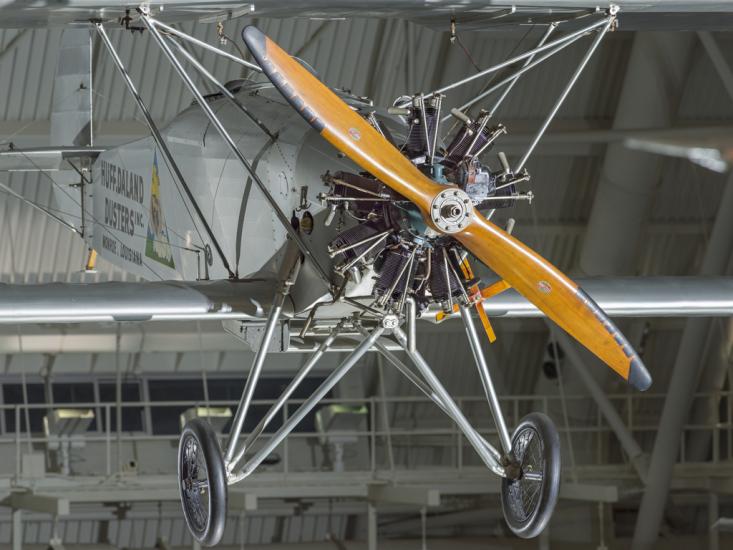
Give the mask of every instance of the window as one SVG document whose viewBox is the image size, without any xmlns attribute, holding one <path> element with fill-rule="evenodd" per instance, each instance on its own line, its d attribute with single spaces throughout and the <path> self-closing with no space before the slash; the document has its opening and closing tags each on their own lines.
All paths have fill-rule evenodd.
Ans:
<svg viewBox="0 0 733 550">
<path fill-rule="evenodd" d="M 177 401 L 187 401 L 203 403 L 204 399 L 203 383 L 200 378 L 194 379 L 176 378 L 174 379 L 158 379 L 148 380 L 148 389 L 150 400 L 154 402 Z M 158 435 L 171 435 L 180 433 L 180 415 L 191 406 L 172 405 L 174 406 L 151 406 L 152 433 Z"/>
<path fill-rule="evenodd" d="M 159 405 L 150 407 L 151 433 L 158 435 L 174 435 L 180 433 L 180 416 L 188 407 L 205 404 L 203 379 L 176 377 L 147 380 L 149 397 L 152 402 L 188 402 L 186 405 Z M 99 404 L 109 404 L 111 432 L 117 431 L 116 380 L 107 378 L 98 381 L 54 382 L 52 386 L 54 407 L 96 403 L 95 395 L 98 391 Z M 145 407 L 140 405 L 124 406 L 128 403 L 138 403 L 144 399 L 140 379 L 128 378 L 121 383 L 122 403 L 122 431 L 127 432 L 146 431 Z M 230 402 L 233 415 L 247 381 L 245 377 L 229 378 L 211 377 L 207 381 L 210 402 Z M 292 380 L 290 376 L 269 376 L 260 378 L 254 396 L 255 401 L 277 399 Z M 4 383 L 2 387 L 4 405 L 23 405 L 23 386 L 19 383 Z M 251 432 L 270 408 L 271 404 L 252 404 L 244 426 L 244 433 Z M 301 400 L 309 397 L 323 381 L 324 377 L 309 377 L 302 382 L 290 398 Z M 27 383 L 28 401 L 31 405 L 48 403 L 44 384 L 39 382 Z M 43 417 L 48 414 L 50 406 L 30 409 L 30 428 L 33 433 L 43 433 Z M 95 418 L 88 430 L 105 432 L 107 425 L 107 407 L 97 406 L 95 410 Z M 314 412 L 310 412 L 296 428 L 298 432 L 315 432 Z M 12 434 L 16 428 L 16 410 L 10 409 L 5 411 L 6 431 Z M 272 421 L 265 432 L 272 433 L 282 426 L 283 416 L 281 411 Z M 21 410 L 19 421 L 21 432 L 26 432 L 26 414 Z M 299 404 L 290 404 L 288 414 L 292 416 Z M 228 434 L 231 424 L 229 420 L 223 431 Z"/>
<path fill-rule="evenodd" d="M 65 383 L 54 383 L 52 387 L 54 408 L 58 408 L 65 405 L 76 403 L 89 405 L 95 403 L 94 386 L 93 382 Z M 97 427 L 97 413 L 95 413 L 95 417 L 89 426 L 88 431 L 96 431 Z"/>
<path fill-rule="evenodd" d="M 23 385 L 19 383 L 3 384 L 3 396 L 5 405 L 21 405 L 24 403 L 23 394 Z M 40 383 L 27 383 L 28 404 L 41 404 L 46 403 L 44 384 Z M 46 408 L 34 408 L 29 411 L 30 424 L 31 432 L 38 433 L 43 433 L 43 418 L 47 413 Z M 16 413 L 15 409 L 5 410 L 6 428 L 8 432 L 16 432 Z M 20 428 L 21 432 L 27 432 L 26 421 L 26 415 L 24 410 L 20 409 Z"/>
<path fill-rule="evenodd" d="M 246 379 L 213 378 L 207 381 L 211 401 L 239 401 Z M 291 377 L 261 377 L 255 390 L 254 401 L 261 400 L 275 400 L 281 395 L 291 381 Z M 251 432 L 270 408 L 272 404 L 256 405 L 251 406 L 243 428 L 244 433 Z M 302 381 L 298 388 L 294 391 L 290 399 L 304 399 L 311 395 L 324 379 L 320 377 L 309 377 Z M 315 431 L 314 417 L 315 411 L 311 411 L 299 424 L 294 431 L 301 432 L 311 432 Z M 266 429 L 266 433 L 275 432 L 282 424 L 283 416 L 281 411 L 271 422 Z M 298 405 L 290 404 L 288 408 L 288 414 L 292 416 Z M 226 425 L 225 432 L 229 431 L 230 426 Z M 237 408 L 232 407 L 232 414 Z"/>
<path fill-rule="evenodd" d="M 205 402 L 203 382 L 202 378 L 184 379 L 149 379 L 148 386 L 151 401 L 189 401 L 202 406 Z M 207 378 L 208 395 L 210 402 L 228 401 L 235 404 L 231 406 L 232 416 L 236 411 L 236 407 L 244 388 L 246 378 L 215 378 Z M 180 415 L 192 405 L 180 406 L 151 406 L 152 429 L 154 434 L 171 435 L 180 433 Z M 279 397 L 290 382 L 291 377 L 263 377 L 258 381 L 253 400 L 273 400 Z M 252 404 L 243 428 L 244 433 L 251 432 L 270 408 L 271 404 Z M 322 377 L 312 377 L 303 381 L 300 386 L 293 394 L 292 399 L 305 399 L 324 381 Z M 304 418 L 295 431 L 304 432 L 315 432 L 314 411 Z M 274 418 L 266 430 L 269 433 L 276 431 L 282 424 L 282 412 Z M 290 405 L 288 413 L 292 415 L 298 405 Z M 223 432 L 228 433 L 231 426 L 231 419 L 224 428 Z"/>
<path fill-rule="evenodd" d="M 90 382 L 86 383 L 53 383 L 53 403 L 58 404 L 83 403 L 89 404 L 95 402 L 94 389 L 94 384 Z"/>
<path fill-rule="evenodd" d="M 143 431 L 143 422 L 144 408 L 141 406 L 124 406 L 125 403 L 141 402 L 140 385 L 138 381 L 123 381 L 121 385 L 122 403 L 122 430 L 127 432 L 134 431 Z M 116 403 L 117 387 L 116 381 L 99 381 L 99 395 L 101 403 Z M 114 433 L 117 429 L 117 408 L 113 405 L 110 409 L 110 427 Z M 100 426 L 102 431 L 106 430 L 106 412 L 105 407 L 100 407 L 100 416 L 101 422 Z"/>
</svg>

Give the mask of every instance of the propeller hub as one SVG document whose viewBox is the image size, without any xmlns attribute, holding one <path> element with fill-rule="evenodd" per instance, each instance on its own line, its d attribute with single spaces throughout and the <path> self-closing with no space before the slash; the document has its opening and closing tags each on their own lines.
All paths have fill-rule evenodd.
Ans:
<svg viewBox="0 0 733 550">
<path fill-rule="evenodd" d="M 440 192 L 432 201 L 430 215 L 432 221 L 438 229 L 446 233 L 455 233 L 459 232 L 467 226 L 470 220 L 472 209 L 472 202 L 467 193 L 459 189 L 451 188 Z"/>
</svg>

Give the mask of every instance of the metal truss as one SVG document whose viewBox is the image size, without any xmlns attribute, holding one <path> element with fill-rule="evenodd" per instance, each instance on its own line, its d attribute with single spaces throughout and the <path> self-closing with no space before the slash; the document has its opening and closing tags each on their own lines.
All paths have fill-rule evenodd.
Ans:
<svg viewBox="0 0 733 550">
<path fill-rule="evenodd" d="M 234 141 L 222 122 L 213 111 L 192 78 L 175 55 L 171 47 L 175 47 L 202 75 L 206 79 L 210 81 L 272 140 L 278 139 L 271 131 L 248 110 L 216 79 L 177 42 L 170 35 L 174 35 L 239 63 L 251 69 L 260 70 L 257 66 L 235 57 L 159 22 L 150 16 L 148 7 L 139 8 L 141 20 L 157 45 L 191 93 L 213 126 L 253 180 L 273 210 L 280 223 L 305 257 L 310 262 L 328 289 L 332 288 L 330 278 L 308 244 L 292 225 L 290 219 L 280 207 L 268 189 Z M 216 238 L 195 201 L 175 161 L 124 65 L 107 35 L 102 22 L 95 23 L 98 33 L 144 116 L 147 124 L 168 165 L 186 193 L 225 267 L 232 278 L 236 278 Z M 164 37 L 159 28 L 170 36 Z"/>
<path fill-rule="evenodd" d="M 467 309 L 462 317 L 486 393 L 486 397 L 498 431 L 503 453 L 490 444 L 471 424 L 417 349 L 415 339 L 416 306 L 412 300 L 406 301 L 402 317 L 390 312 L 371 316 L 367 310 L 341 320 L 330 332 L 301 368 L 294 378 L 244 441 L 240 441 L 252 398 L 274 335 L 274 328 L 280 317 L 283 302 L 297 272 L 298 257 L 294 257 L 291 264 L 284 262 L 281 273 L 285 273 L 269 313 L 262 340 L 253 361 L 231 430 L 224 456 L 229 485 L 233 485 L 249 476 L 282 442 L 293 430 L 355 365 L 370 351 L 378 351 L 453 420 L 489 470 L 502 477 L 506 476 L 505 465 L 511 452 L 510 434 L 500 407 L 488 367 L 483 355 L 479 338 Z M 300 384 L 316 366 L 338 337 L 348 327 L 358 331 L 364 338 L 320 385 L 264 444 L 248 457 L 247 453 L 255 447 L 267 427 L 278 414 Z M 414 372 L 389 349 L 387 341 L 394 347 L 395 340 L 401 351 L 405 352 L 418 372 Z M 382 340 L 391 334 L 392 340 Z M 400 328 L 403 323 L 408 333 Z"/>
<path fill-rule="evenodd" d="M 489 88 L 482 91 L 474 97 L 441 119 L 443 123 L 452 116 L 465 116 L 465 111 L 490 95 L 503 89 L 502 93 L 489 110 L 487 120 L 494 117 L 498 109 L 522 75 L 529 71 L 590 33 L 597 33 L 591 44 L 532 140 L 529 146 L 512 171 L 515 175 L 520 173 L 583 71 L 606 34 L 615 25 L 618 7 L 612 5 L 605 13 L 603 17 L 581 28 L 549 42 L 547 41 L 559 24 L 551 22 L 534 48 L 465 78 L 439 88 L 426 94 L 419 96 L 421 100 L 435 96 L 440 96 L 444 93 L 524 61 L 521 67 Z M 398 104 L 402 109 L 410 104 L 409 100 Z"/>
</svg>

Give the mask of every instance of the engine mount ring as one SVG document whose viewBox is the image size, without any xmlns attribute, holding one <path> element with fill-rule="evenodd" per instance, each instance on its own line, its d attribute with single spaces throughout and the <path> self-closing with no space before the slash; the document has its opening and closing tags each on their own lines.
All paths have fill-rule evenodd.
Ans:
<svg viewBox="0 0 733 550">
<path fill-rule="evenodd" d="M 442 232 L 451 234 L 459 232 L 467 226 L 470 221 L 472 213 L 472 202 L 468 194 L 462 190 L 455 188 L 450 188 L 442 191 L 432 200 L 430 212 L 431 219 L 435 226 Z"/>
</svg>

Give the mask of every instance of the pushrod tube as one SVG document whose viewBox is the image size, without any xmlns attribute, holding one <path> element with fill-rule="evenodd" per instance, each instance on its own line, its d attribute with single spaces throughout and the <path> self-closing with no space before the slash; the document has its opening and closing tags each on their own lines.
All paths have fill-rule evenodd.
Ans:
<svg viewBox="0 0 733 550">
<path fill-rule="evenodd" d="M 256 468 L 285 438 L 295 427 L 316 405 L 349 371 L 369 350 L 386 329 L 380 326 L 373 331 L 326 379 L 316 390 L 295 412 L 281 427 L 245 464 L 240 473 L 230 479 L 229 484 L 234 484 L 250 475 Z"/>
<path fill-rule="evenodd" d="M 392 231 L 390 231 L 383 234 L 371 244 L 362 252 L 356 256 L 353 260 L 346 265 L 342 267 L 338 268 L 338 272 L 342 274 L 348 271 L 370 252 L 376 248 Z"/>
<path fill-rule="evenodd" d="M 515 168 L 514 173 L 519 173 L 525 165 L 528 159 L 534 150 L 561 106 L 562 105 L 595 51 L 611 26 L 615 20 L 615 17 L 609 17 L 605 24 L 597 34 L 590 47 L 574 72 L 563 91 L 535 136 L 528 149 Z"/>
<path fill-rule="evenodd" d="M 470 311 L 465 305 L 460 305 L 460 312 L 471 348 L 485 392 L 488 403 L 498 431 L 502 447 L 506 454 L 511 453 L 511 438 L 504 418 L 496 392 L 481 345 Z"/>
<path fill-rule="evenodd" d="M 408 339 L 408 345 L 409 351 L 414 352 L 417 348 L 417 305 L 415 300 L 412 296 L 406 299 L 407 306 L 406 311 L 406 324 Z"/>
<path fill-rule="evenodd" d="M 135 100 L 145 119 L 151 133 L 157 145 L 167 160 L 167 164 L 174 174 L 175 178 L 179 181 L 194 209 L 230 277 L 235 277 L 227 260 L 203 213 L 200 209 L 189 187 L 149 112 L 144 102 L 110 40 L 102 24 L 96 23 L 96 30 L 127 86 L 128 90 Z"/>
<path fill-rule="evenodd" d="M 423 96 L 426 99 L 438 94 L 455 88 L 514 64 L 540 52 L 553 48 L 566 41 L 582 35 L 597 28 L 607 25 L 612 18 L 605 17 L 587 26 L 559 38 L 553 41 L 518 55 L 486 69 L 485 70 L 435 90 Z M 405 107 L 411 103 L 408 101 L 399 105 L 399 107 Z"/>
<path fill-rule="evenodd" d="M 284 292 L 278 292 L 268 316 L 262 340 L 257 351 L 242 394 L 232 426 L 225 456 L 225 463 L 229 463 L 234 454 L 254 392 L 257 383 L 276 328 L 281 314 L 285 296 Z"/>
<path fill-rule="evenodd" d="M 189 35 L 181 31 L 154 19 L 149 21 L 157 27 L 159 27 L 169 33 L 189 42 L 230 60 L 231 61 L 257 72 L 262 72 L 262 69 L 257 65 L 238 57 Z"/>
<path fill-rule="evenodd" d="M 383 232 L 356 242 L 350 245 L 339 248 L 334 249 L 329 251 L 329 256 L 333 258 L 337 255 L 361 246 L 368 243 L 372 242 L 376 239 L 381 240 L 385 238 L 392 233 L 392 229 L 389 229 Z"/>
<path fill-rule="evenodd" d="M 406 351 L 411 360 L 429 386 L 438 397 L 476 452 L 489 469 L 500 476 L 505 477 L 506 472 L 493 455 L 487 450 L 480 437 L 463 414 L 422 356 L 418 351 L 410 352 L 408 348 L 407 336 L 400 328 L 394 329 L 394 334 L 398 342 Z"/>
<path fill-rule="evenodd" d="M 270 139 L 274 140 L 278 137 L 272 133 L 269 128 L 238 100 L 230 90 L 210 73 L 190 52 L 185 49 L 182 44 L 170 37 L 169 40 L 186 59 L 206 78 L 219 89 L 220 92 L 231 101 L 233 105 L 247 117 L 265 133 Z"/>
<path fill-rule="evenodd" d="M 432 142 L 430 148 L 430 164 L 432 165 L 434 162 L 434 158 L 437 148 L 437 140 L 439 131 L 439 127 L 436 123 L 434 130 L 433 129 Z M 441 110 L 442 106 L 443 96 L 437 96 L 436 119 L 440 119 Z"/>
<path fill-rule="evenodd" d="M 182 66 L 165 41 L 147 13 L 142 12 L 141 20 L 165 55 L 171 63 L 178 74 L 193 95 L 211 123 L 216 129 L 245 169 L 250 175 L 260 191 L 265 197 L 281 223 L 306 258 L 310 260 L 317 272 L 328 288 L 331 287 L 329 276 L 318 261 L 310 248 L 293 226 L 272 195 L 269 190 L 236 145 L 232 138 L 200 92 L 191 78 Z"/>
<path fill-rule="evenodd" d="M 343 325 L 340 322 L 322 343 L 316 351 L 312 354 L 277 400 L 271 407 L 251 433 L 247 437 L 232 460 L 227 466 L 230 472 L 236 470 L 237 466 L 244 456 L 246 451 L 259 437 L 279 412 L 292 394 L 307 376 L 333 343 L 342 329 Z"/>
</svg>

